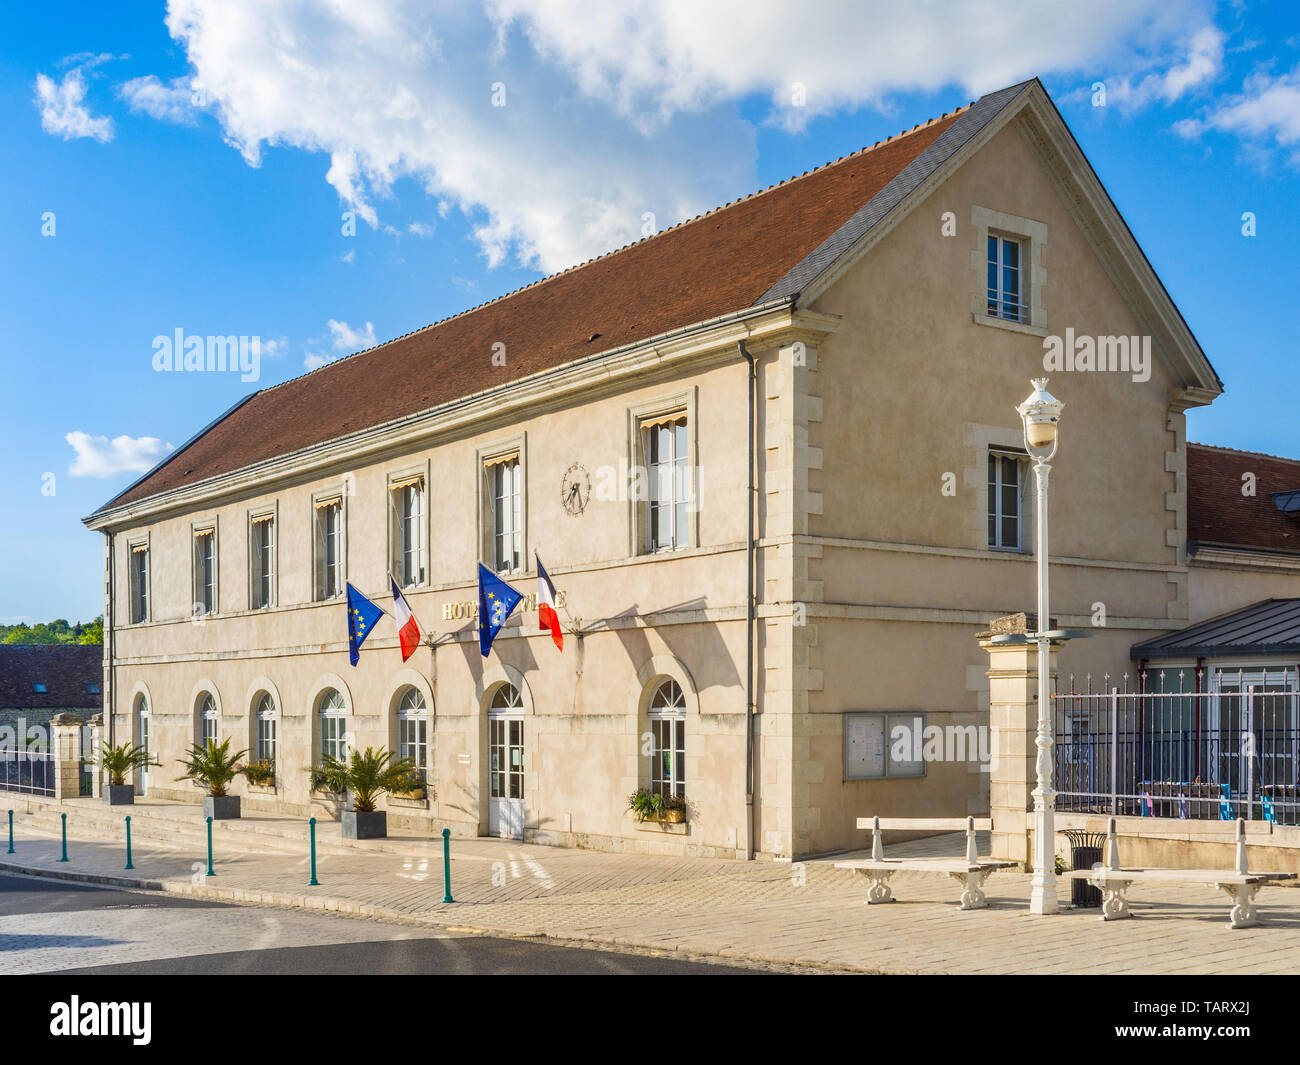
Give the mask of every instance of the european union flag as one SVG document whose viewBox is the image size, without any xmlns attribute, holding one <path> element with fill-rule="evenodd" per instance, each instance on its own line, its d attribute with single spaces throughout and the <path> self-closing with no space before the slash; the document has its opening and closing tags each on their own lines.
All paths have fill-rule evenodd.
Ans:
<svg viewBox="0 0 1300 1065">
<path fill-rule="evenodd" d="M 480 563 L 479 568 L 479 635 L 480 649 L 483 657 L 487 657 L 497 633 L 519 602 L 524 598 L 522 594 L 499 578 Z"/>
<path fill-rule="evenodd" d="M 360 647 L 372 630 L 384 611 L 355 589 L 350 583 L 346 584 L 350 663 L 354 667 L 358 664 Z"/>
</svg>

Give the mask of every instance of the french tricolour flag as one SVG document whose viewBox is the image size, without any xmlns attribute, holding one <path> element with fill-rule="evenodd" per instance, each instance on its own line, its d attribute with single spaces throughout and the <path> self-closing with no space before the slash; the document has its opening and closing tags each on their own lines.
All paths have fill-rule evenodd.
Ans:
<svg viewBox="0 0 1300 1065">
<path fill-rule="evenodd" d="M 394 601 L 394 613 L 399 632 L 399 638 L 403 662 L 411 656 L 420 643 L 421 630 L 397 583 L 390 574 L 390 580 Z"/>
<path fill-rule="evenodd" d="M 537 560 L 538 578 L 537 600 L 540 626 L 541 631 L 550 631 L 553 641 L 559 650 L 563 651 L 563 635 L 556 607 L 556 594 L 555 589 L 538 556 Z"/>
</svg>

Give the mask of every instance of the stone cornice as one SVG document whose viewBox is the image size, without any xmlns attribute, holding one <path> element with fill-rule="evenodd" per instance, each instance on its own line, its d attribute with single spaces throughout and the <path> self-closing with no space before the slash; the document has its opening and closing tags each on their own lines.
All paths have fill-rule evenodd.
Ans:
<svg viewBox="0 0 1300 1065">
<path fill-rule="evenodd" d="M 1300 556 L 1265 550 L 1197 543 L 1191 557 L 1192 566 L 1205 566 L 1243 568 L 1256 570 L 1267 569 L 1290 571 L 1300 575 Z"/>
</svg>

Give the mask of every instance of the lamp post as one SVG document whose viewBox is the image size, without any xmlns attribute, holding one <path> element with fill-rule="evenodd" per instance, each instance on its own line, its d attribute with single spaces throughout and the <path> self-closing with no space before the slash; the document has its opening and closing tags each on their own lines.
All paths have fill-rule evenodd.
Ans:
<svg viewBox="0 0 1300 1065">
<path fill-rule="evenodd" d="M 1054 835 L 1055 792 L 1053 786 L 1053 727 L 1050 704 L 1050 629 L 1048 566 L 1048 488 L 1050 464 L 1057 450 L 1059 419 L 1064 405 L 1046 391 L 1047 378 L 1031 380 L 1035 391 L 1017 408 L 1022 420 L 1026 449 L 1033 460 L 1037 491 L 1037 577 L 1038 589 L 1036 639 L 1037 647 L 1038 700 L 1036 776 L 1037 785 L 1033 792 L 1035 837 L 1030 912 L 1036 914 L 1053 914 L 1058 912 Z"/>
</svg>

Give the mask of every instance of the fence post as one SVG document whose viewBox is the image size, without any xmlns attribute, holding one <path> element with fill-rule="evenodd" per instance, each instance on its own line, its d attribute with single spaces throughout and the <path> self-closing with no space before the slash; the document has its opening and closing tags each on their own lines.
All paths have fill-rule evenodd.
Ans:
<svg viewBox="0 0 1300 1065">
<path fill-rule="evenodd" d="M 1251 685 L 1247 690 L 1245 733 L 1238 744 L 1243 754 L 1242 760 L 1245 772 L 1245 805 L 1243 814 L 1246 819 L 1254 819 L 1254 782 L 1255 738 L 1254 715 L 1255 686 Z"/>
<path fill-rule="evenodd" d="M 13 841 L 13 809 L 8 810 L 8 848 L 7 853 L 11 854 L 15 853 Z"/>
<path fill-rule="evenodd" d="M 1118 687 L 1113 685 L 1111 697 L 1111 731 L 1110 771 L 1111 815 L 1118 815 L 1118 805 L 1117 801 L 1119 753 L 1118 748 L 1118 724 L 1119 708 Z"/>
<path fill-rule="evenodd" d="M 61 813 L 61 827 L 62 849 L 60 862 L 68 862 L 67 849 L 67 838 L 66 831 L 67 813 Z"/>
<path fill-rule="evenodd" d="M 442 901 L 445 903 L 450 903 L 454 902 L 451 892 L 450 883 L 449 842 L 450 832 L 448 828 L 442 829 L 443 851 L 444 879 L 444 897 Z"/>
<path fill-rule="evenodd" d="M 316 873 L 316 818 L 312 817 L 309 820 L 310 857 L 310 878 L 307 886 L 319 886 Z"/>
<path fill-rule="evenodd" d="M 993 821 L 990 856 L 1028 864 L 1032 857 L 1032 826 L 1033 791 L 1036 785 L 1037 683 L 1037 647 L 1025 637 L 1037 620 L 1021 613 L 993 620 L 990 630 L 975 636 L 988 655 L 989 699 L 989 720 L 992 754 L 989 779 L 990 814 Z M 1049 669 L 1055 674 L 1060 641 L 1052 640 Z M 1050 711 L 1050 718 L 1055 732 L 1055 711 Z M 1055 768 L 1059 780 L 1060 765 Z"/>
<path fill-rule="evenodd" d="M 60 800 L 80 797 L 80 742 L 81 720 L 73 715 L 65 712 L 57 715 L 50 721 L 50 731 L 53 778 L 53 798 Z"/>
<path fill-rule="evenodd" d="M 212 830 L 213 816 L 206 816 L 207 834 L 207 867 L 206 876 L 211 876 L 215 875 L 213 864 L 212 839 Z"/>
<path fill-rule="evenodd" d="M 131 848 L 131 827 L 130 825 L 131 819 L 130 815 L 125 815 L 126 844 L 126 864 L 124 868 L 127 870 L 134 870 L 132 859 Z"/>
</svg>

